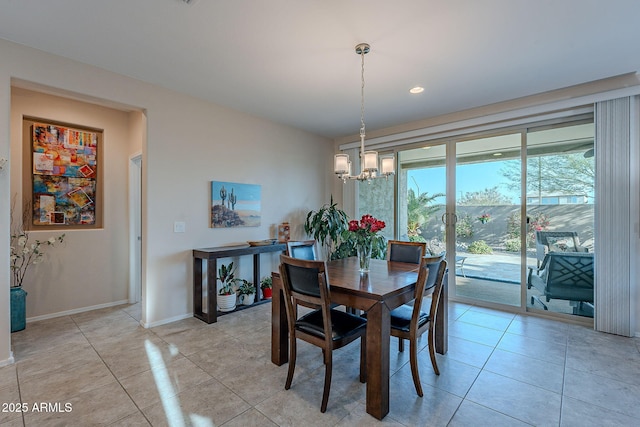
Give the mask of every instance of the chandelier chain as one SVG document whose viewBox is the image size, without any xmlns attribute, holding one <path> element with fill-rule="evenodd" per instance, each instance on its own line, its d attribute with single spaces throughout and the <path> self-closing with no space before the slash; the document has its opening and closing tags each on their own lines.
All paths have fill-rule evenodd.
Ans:
<svg viewBox="0 0 640 427">
<path fill-rule="evenodd" d="M 364 69 L 364 63 L 365 49 L 362 49 L 361 54 L 361 126 L 360 133 L 361 137 L 365 136 L 365 130 L 364 113 L 365 109 L 364 104 L 364 90 L 365 86 Z"/>
</svg>

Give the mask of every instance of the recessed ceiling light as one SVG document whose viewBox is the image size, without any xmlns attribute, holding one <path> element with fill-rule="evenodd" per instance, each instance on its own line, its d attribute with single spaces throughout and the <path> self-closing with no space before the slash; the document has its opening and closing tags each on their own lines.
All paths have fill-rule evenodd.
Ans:
<svg viewBox="0 0 640 427">
<path fill-rule="evenodd" d="M 423 92 L 424 90 L 424 88 L 419 86 L 417 86 L 410 89 L 409 92 L 413 94 L 418 94 Z"/>
<path fill-rule="evenodd" d="M 493 156 L 499 157 L 497 156 L 502 156 L 502 153 L 498 152 L 497 153 L 493 153 Z"/>
</svg>

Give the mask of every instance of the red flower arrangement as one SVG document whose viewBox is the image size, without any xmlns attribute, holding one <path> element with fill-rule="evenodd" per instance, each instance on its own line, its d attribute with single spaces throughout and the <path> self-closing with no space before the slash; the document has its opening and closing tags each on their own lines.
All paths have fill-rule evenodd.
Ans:
<svg viewBox="0 0 640 427">
<path fill-rule="evenodd" d="M 369 268 L 369 262 L 371 254 L 373 239 L 380 230 L 384 229 L 386 225 L 385 222 L 377 219 L 370 215 L 366 214 L 359 220 L 353 220 L 349 221 L 349 232 L 353 233 L 359 258 L 360 268 L 360 272 L 367 272 Z"/>
<path fill-rule="evenodd" d="M 359 236 L 366 237 L 370 237 L 379 231 L 385 228 L 386 225 L 384 221 L 379 220 L 368 214 L 364 214 L 360 221 L 354 220 L 349 221 L 349 231 L 356 232 Z"/>
</svg>

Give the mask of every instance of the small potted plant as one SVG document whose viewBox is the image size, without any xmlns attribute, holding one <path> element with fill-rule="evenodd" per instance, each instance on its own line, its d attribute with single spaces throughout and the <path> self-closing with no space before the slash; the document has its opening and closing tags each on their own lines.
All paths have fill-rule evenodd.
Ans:
<svg viewBox="0 0 640 427">
<path fill-rule="evenodd" d="M 260 286 L 262 291 L 263 297 L 263 298 L 267 299 L 272 297 L 272 278 L 269 274 L 269 276 L 265 276 L 261 281 Z"/>
<path fill-rule="evenodd" d="M 255 289 L 254 284 L 246 280 L 242 279 L 240 280 L 241 284 L 238 288 L 238 293 L 242 298 L 242 304 L 246 306 L 247 305 L 252 305 L 255 299 Z"/>
<path fill-rule="evenodd" d="M 218 279 L 222 285 L 218 293 L 217 301 L 220 311 L 226 312 L 234 310 L 236 306 L 236 295 L 235 284 L 239 281 L 235 277 L 235 271 L 234 264 L 232 261 L 228 266 L 223 264 L 222 264 L 218 270 Z"/>
</svg>

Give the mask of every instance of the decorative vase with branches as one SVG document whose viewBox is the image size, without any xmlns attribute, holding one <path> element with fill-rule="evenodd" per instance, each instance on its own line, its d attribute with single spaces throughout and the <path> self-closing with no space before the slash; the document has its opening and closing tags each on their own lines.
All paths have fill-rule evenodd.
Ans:
<svg viewBox="0 0 640 427">
<path fill-rule="evenodd" d="M 43 241 L 37 239 L 33 239 L 29 231 L 25 228 L 25 224 L 30 219 L 31 207 L 30 203 L 26 203 L 24 208 L 22 220 L 14 225 L 10 237 L 10 268 L 12 275 L 12 280 L 11 287 L 22 287 L 25 277 L 31 266 L 41 263 L 44 259 L 47 249 L 63 242 L 66 234 L 62 234 Z M 12 225 L 14 216 L 14 206 L 12 206 L 11 211 Z"/>
</svg>

